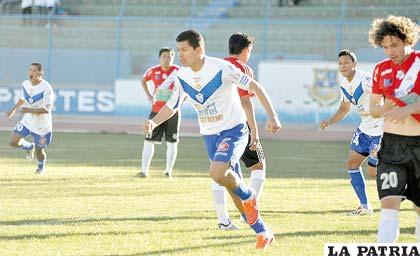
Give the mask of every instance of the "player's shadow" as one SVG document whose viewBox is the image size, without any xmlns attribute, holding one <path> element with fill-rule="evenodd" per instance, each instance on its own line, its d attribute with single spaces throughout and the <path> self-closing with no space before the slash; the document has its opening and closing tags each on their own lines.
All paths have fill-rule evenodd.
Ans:
<svg viewBox="0 0 420 256">
<path fill-rule="evenodd" d="M 77 232 L 59 233 L 37 234 L 29 234 L 13 235 L 9 236 L 5 235 L 0 235 L 0 241 L 2 240 L 7 241 L 16 240 L 39 239 L 65 238 L 75 236 L 115 236 L 136 235 L 140 235 L 149 234 L 155 232 L 152 230 L 146 230 L 142 231 L 138 230 L 136 231 L 117 231 L 95 232 Z M 179 233 L 179 234 L 184 233 L 198 232 L 203 229 L 197 228 L 191 229 L 167 230 L 160 230 L 156 232 L 160 234 L 167 233 L 172 235 Z"/>
<path fill-rule="evenodd" d="M 56 219 L 52 218 L 50 219 L 20 220 L 6 221 L 0 221 L 0 226 L 19 226 L 54 225 L 77 224 L 92 223 L 115 222 L 148 221 L 152 222 L 167 221 L 194 220 L 198 220 L 200 219 L 205 220 L 209 218 L 203 215 L 199 217 L 185 216 L 166 216 L 144 217 L 138 217 L 116 218 L 82 218 Z"/>
<path fill-rule="evenodd" d="M 349 210 L 344 209 L 342 210 L 293 210 L 287 211 L 289 210 L 280 210 L 276 211 L 270 210 L 263 210 L 261 211 L 263 216 L 275 216 L 283 214 L 290 214 L 297 215 L 295 214 L 312 215 L 318 215 L 333 214 L 337 214 L 345 216 L 351 211 Z M 406 208 L 399 210 L 402 212 L 406 212 L 414 211 L 411 209 L 407 209 Z M 375 212 L 380 212 L 380 211 L 379 207 L 378 209 L 373 209 L 375 214 Z M 355 216 L 347 216 L 350 217 L 357 217 Z M 361 216 L 356 216 L 359 217 Z M 368 217 L 370 216 L 365 216 Z"/>
</svg>

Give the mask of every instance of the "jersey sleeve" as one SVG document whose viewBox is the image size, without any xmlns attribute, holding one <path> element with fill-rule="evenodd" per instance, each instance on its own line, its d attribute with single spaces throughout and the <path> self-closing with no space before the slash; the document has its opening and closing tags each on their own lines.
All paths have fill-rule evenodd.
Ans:
<svg viewBox="0 0 420 256">
<path fill-rule="evenodd" d="M 377 65 L 374 70 L 372 82 L 372 93 L 375 94 L 383 94 L 383 87 L 380 81 L 380 67 L 381 66 Z"/>
<path fill-rule="evenodd" d="M 235 84 L 241 89 L 248 91 L 249 87 L 250 82 L 251 84 L 252 78 L 233 65 L 229 63 L 226 63 L 226 65 L 223 70 L 223 80 L 233 84 Z"/>
<path fill-rule="evenodd" d="M 23 82 L 21 88 L 20 92 L 19 99 L 25 101 L 25 98 L 24 93 L 25 95 L 24 88 L 24 84 Z"/>
<path fill-rule="evenodd" d="M 183 90 L 178 78 L 179 77 L 176 77 L 174 82 L 174 86 L 172 94 L 170 98 L 166 103 L 166 106 L 173 110 L 178 109 L 185 99 L 186 98 L 186 94 Z"/>
<path fill-rule="evenodd" d="M 153 70 L 154 69 L 150 68 L 144 73 L 143 78 L 145 81 L 148 81 L 152 79 L 153 71 Z"/>
<path fill-rule="evenodd" d="M 53 90 L 50 85 L 46 91 L 45 89 L 44 96 L 44 107 L 46 110 L 50 112 L 51 111 L 54 100 L 54 94 Z"/>
</svg>

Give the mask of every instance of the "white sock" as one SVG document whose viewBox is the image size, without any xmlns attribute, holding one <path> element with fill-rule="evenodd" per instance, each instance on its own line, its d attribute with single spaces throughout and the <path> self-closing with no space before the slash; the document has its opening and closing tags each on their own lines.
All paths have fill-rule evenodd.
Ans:
<svg viewBox="0 0 420 256">
<path fill-rule="evenodd" d="M 418 214 L 416 214 L 416 224 L 415 233 L 417 242 L 420 242 L 420 215 Z"/>
<path fill-rule="evenodd" d="M 166 162 L 166 173 L 169 173 L 169 175 L 172 175 L 172 173 L 174 165 L 177 155 L 177 146 L 178 142 L 173 142 L 175 143 L 169 142 L 167 142 Z"/>
<path fill-rule="evenodd" d="M 218 219 L 218 223 L 227 224 L 229 223 L 229 215 L 227 210 L 226 201 L 226 195 L 225 188 L 214 181 L 212 179 L 211 190 L 212 188 L 213 200 L 216 212 Z"/>
<path fill-rule="evenodd" d="M 265 181 L 265 174 L 266 174 L 265 170 L 252 170 L 251 173 L 249 184 L 250 187 L 254 189 L 256 193 L 257 200 L 258 202 L 261 193 L 263 189 L 263 185 Z"/>
<path fill-rule="evenodd" d="M 398 239 L 399 233 L 399 227 L 398 210 L 392 209 L 381 209 L 380 219 L 378 231 L 378 238 L 377 236 L 378 243 L 394 243 Z"/>
<path fill-rule="evenodd" d="M 148 175 L 150 164 L 154 154 L 154 143 L 146 140 L 145 139 L 142 154 L 142 164 L 141 162 L 142 168 L 142 172 L 146 175 Z"/>
</svg>

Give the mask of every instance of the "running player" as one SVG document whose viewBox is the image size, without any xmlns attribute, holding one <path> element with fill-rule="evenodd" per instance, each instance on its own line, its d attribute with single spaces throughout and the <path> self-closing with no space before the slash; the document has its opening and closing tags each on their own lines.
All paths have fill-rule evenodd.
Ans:
<svg viewBox="0 0 420 256">
<path fill-rule="evenodd" d="M 54 99 L 54 93 L 52 87 L 47 81 L 43 79 L 43 71 L 41 63 L 32 63 L 29 68 L 29 80 L 25 80 L 22 85 L 21 95 L 18 101 L 12 109 L 7 114 L 8 118 L 12 117 L 18 109 L 23 113 L 23 117 L 15 127 L 10 137 L 10 145 L 26 151 L 26 158 L 31 161 L 34 157 L 35 153 L 38 161 L 37 168 L 35 172 L 37 174 L 43 174 L 45 170 L 45 166 L 47 157 L 45 149 L 50 143 L 52 139 L 52 117 L 51 112 Z M 24 139 L 30 135 L 34 138 L 34 144 Z"/>
<path fill-rule="evenodd" d="M 171 98 L 155 117 L 145 123 L 145 133 L 149 133 L 158 125 L 174 114 L 181 103 L 185 98 L 189 98 L 194 103 L 194 107 L 197 113 L 200 127 L 200 133 L 203 134 L 209 158 L 211 162 L 209 170 L 211 178 L 241 199 L 247 221 L 257 235 L 257 248 L 264 249 L 271 244 L 274 239 L 273 233 L 266 227 L 259 213 L 255 192 L 243 183 L 242 176 L 240 171 L 239 160 L 245 149 L 248 139 L 248 130 L 246 124 L 246 116 L 240 102 L 237 86 L 256 94 L 268 114 L 269 120 L 267 126 L 269 132 L 276 133 L 280 128 L 280 123 L 264 88 L 257 82 L 226 61 L 205 55 L 204 40 L 201 34 L 193 30 L 181 32 L 176 38 L 180 61 L 185 66 L 179 69 L 175 83 L 174 93 Z"/>
</svg>

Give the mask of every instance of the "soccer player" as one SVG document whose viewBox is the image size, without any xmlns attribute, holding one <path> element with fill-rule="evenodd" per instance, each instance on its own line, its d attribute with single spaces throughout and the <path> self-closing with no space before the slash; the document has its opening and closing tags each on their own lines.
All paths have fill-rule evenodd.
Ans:
<svg viewBox="0 0 420 256">
<path fill-rule="evenodd" d="M 251 172 L 249 184 L 250 187 L 255 190 L 257 199 L 258 202 L 265 179 L 265 159 L 263 149 L 259 140 L 258 129 L 255 117 L 254 108 L 253 104 L 251 100 L 252 94 L 245 90 L 238 88 L 238 92 L 241 100 L 242 106 L 246 114 L 248 127 L 249 129 L 248 144 L 241 158 L 241 160 Z M 242 33 L 234 33 L 229 40 L 229 57 L 224 58 L 238 68 L 244 73 L 253 79 L 253 70 L 246 64 L 250 57 L 254 42 L 254 39 Z M 226 205 L 226 197 L 224 187 L 213 181 L 212 184 L 212 192 L 216 211 L 218 219 L 218 228 L 224 230 L 236 230 L 240 228 L 230 220 Z M 240 212 L 243 213 L 240 199 L 232 194 L 234 202 Z"/>
<path fill-rule="evenodd" d="M 176 72 L 179 68 L 178 66 L 173 64 L 174 60 L 174 50 L 170 48 L 162 48 L 159 52 L 160 64 L 149 68 L 145 73 L 142 80 L 142 87 L 152 107 L 152 108 L 149 118 L 153 118 L 165 104 L 172 94 Z M 177 154 L 178 137 L 178 133 L 180 122 L 180 117 L 177 111 L 169 120 L 168 120 L 156 127 L 152 134 L 146 135 L 142 153 L 142 161 L 141 172 L 137 175 L 140 177 L 148 177 L 150 164 L 154 154 L 154 145 L 159 143 L 160 145 L 163 136 L 165 136 L 167 146 L 165 176 L 171 179 L 173 169 Z M 153 88 L 153 96 L 149 88 Z"/>
<path fill-rule="evenodd" d="M 366 190 L 366 186 L 362 168 L 363 162 L 368 158 L 368 174 L 373 177 L 376 175 L 377 155 L 383 130 L 383 119 L 379 118 L 372 118 L 369 113 L 369 107 L 370 95 L 372 91 L 372 83 L 371 74 L 362 71 L 357 68 L 357 59 L 355 54 L 348 50 L 341 50 L 338 55 L 339 72 L 345 77 L 343 84 L 340 87 L 342 96 L 342 100 L 339 108 L 333 116 L 327 120 L 322 121 L 320 124 L 321 129 L 325 130 L 329 126 L 333 125 L 343 119 L 349 113 L 352 103 L 356 108 L 361 118 L 361 122 L 352 139 L 350 145 L 350 151 L 347 162 L 347 167 L 353 188 L 360 202 L 360 206 L 355 210 L 350 212 L 349 215 L 371 215 L 373 211 L 369 202 Z"/>
<path fill-rule="evenodd" d="M 414 209 L 417 214 L 415 233 L 418 242 L 420 242 L 420 97 L 420 52 L 412 50 L 418 39 L 420 30 L 418 25 L 410 19 L 402 16 L 389 16 L 385 18 L 378 18 L 373 21 L 369 33 L 369 42 L 375 47 L 382 47 L 388 58 L 377 64 L 374 70 L 373 79 L 373 88 L 370 103 L 370 112 L 373 117 L 384 117 L 384 132 L 381 144 L 381 148 L 378 153 L 377 188 L 379 197 L 381 201 L 381 212 L 377 238 L 379 243 L 395 242 L 399 235 L 399 223 L 398 216 L 401 200 L 406 198 L 414 203 Z"/>
<path fill-rule="evenodd" d="M 29 68 L 29 80 L 25 80 L 22 85 L 22 89 L 20 97 L 18 101 L 12 109 L 7 114 L 8 118 L 12 117 L 18 109 L 23 113 L 23 117 L 15 127 L 10 137 L 10 146 L 17 147 L 25 151 L 27 159 L 31 161 L 36 153 L 38 164 L 35 174 L 44 174 L 47 156 L 45 150 L 52 140 L 52 118 L 51 111 L 54 98 L 54 93 L 50 84 L 43 79 L 43 71 L 41 63 L 32 63 Z M 30 135 L 34 138 L 34 144 L 24 139 Z"/>
<path fill-rule="evenodd" d="M 191 100 L 197 113 L 200 127 L 200 132 L 204 137 L 209 159 L 211 161 L 209 169 L 210 175 L 216 182 L 241 199 L 247 221 L 257 235 L 257 243 L 256 247 L 264 249 L 271 244 L 274 239 L 274 235 L 265 225 L 259 214 L 255 192 L 243 183 L 240 170 L 239 160 L 245 149 L 248 138 L 248 130 L 246 124 L 246 116 L 240 102 L 237 86 L 255 93 L 265 109 L 269 118 L 267 125 L 268 131 L 274 133 L 280 129 L 280 123 L 272 105 L 263 87 L 257 82 L 226 61 L 205 55 L 204 40 L 201 34 L 193 30 L 188 30 L 179 34 L 176 39 L 180 62 L 184 65 L 178 71 L 173 94 L 171 98 L 155 117 L 147 121 L 144 127 L 145 133 L 149 133 L 158 125 L 174 114 L 182 101 L 187 97 Z"/>
</svg>

